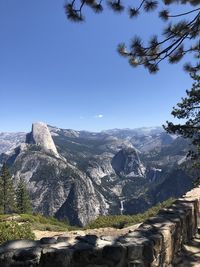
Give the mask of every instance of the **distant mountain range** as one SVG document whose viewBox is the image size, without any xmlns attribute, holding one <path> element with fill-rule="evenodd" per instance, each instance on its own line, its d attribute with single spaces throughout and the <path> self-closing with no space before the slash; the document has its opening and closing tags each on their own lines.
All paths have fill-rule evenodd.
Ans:
<svg viewBox="0 0 200 267">
<path fill-rule="evenodd" d="M 142 212 L 151 206 L 170 197 L 178 197 L 192 187 L 192 176 L 185 171 L 186 155 L 189 146 L 188 141 L 179 137 L 175 137 L 165 133 L 161 127 L 157 127 L 133 129 L 116 129 L 104 131 L 99 133 L 58 128 L 41 123 L 34 123 L 30 133 L 0 133 L 0 163 L 7 162 L 16 182 L 22 177 L 26 182 L 31 197 L 34 210 L 47 215 L 54 215 L 60 219 L 66 218 L 74 225 L 84 225 L 100 215 L 113 214 L 134 214 Z"/>
<path fill-rule="evenodd" d="M 26 137 L 26 133 L 20 132 L 16 133 L 12 133 L 0 132 L 0 154 L 8 152 L 12 150 L 16 147 L 20 145 L 20 144 L 25 142 Z"/>
</svg>

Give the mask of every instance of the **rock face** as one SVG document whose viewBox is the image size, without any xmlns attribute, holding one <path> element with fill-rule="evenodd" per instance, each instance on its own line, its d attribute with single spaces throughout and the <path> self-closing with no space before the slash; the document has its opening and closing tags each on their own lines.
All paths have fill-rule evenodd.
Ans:
<svg viewBox="0 0 200 267">
<path fill-rule="evenodd" d="M 31 197 L 34 211 L 48 215 L 55 216 L 60 219 L 68 218 L 69 223 L 82 226 L 101 215 L 112 214 L 134 214 L 144 211 L 157 203 L 173 196 L 178 197 L 183 193 L 190 189 L 192 185 L 192 178 L 181 170 L 181 165 L 177 163 L 185 156 L 187 149 L 183 141 L 179 142 L 178 138 L 173 141 L 171 137 L 165 139 L 164 143 L 162 134 L 156 129 L 145 130 L 143 134 L 128 130 L 123 131 L 118 130 L 109 132 L 94 133 L 83 131 L 76 131 L 56 128 L 42 123 L 33 123 L 32 132 L 28 134 L 26 142 L 13 150 L 11 154 L 4 154 L 0 155 L 0 163 L 5 162 L 9 165 L 16 182 L 21 178 L 25 180 Z M 142 147 L 153 147 L 153 140 L 156 140 L 156 145 L 152 150 L 148 150 L 144 153 L 139 150 L 139 142 L 142 142 L 146 140 Z M 147 140 L 150 140 L 151 146 L 148 146 Z M 134 146 L 133 139 L 135 140 L 137 148 Z M 176 182 L 177 187 L 173 186 Z"/>
<path fill-rule="evenodd" d="M 41 147 L 45 152 L 49 152 L 54 154 L 55 156 L 59 156 L 58 152 L 55 145 L 50 133 L 50 132 L 46 124 L 41 122 L 37 122 L 39 123 L 33 123 L 32 128 L 32 132 L 28 135 L 27 140 L 27 142 L 31 144 L 35 144 Z"/>
<path fill-rule="evenodd" d="M 55 215 L 58 219 L 62 219 L 66 217 L 67 217 L 71 224 L 76 225 L 85 225 L 91 220 L 95 219 L 98 214 L 105 215 L 107 212 L 107 207 L 105 199 L 94 187 L 90 179 L 86 180 L 80 180 L 73 184 L 72 185 L 67 198 L 63 205 L 60 208 Z M 89 195 L 89 201 L 85 201 L 87 200 Z"/>
<path fill-rule="evenodd" d="M 26 133 L 20 132 L 22 133 L 18 132 L 20 133 L 0 133 L 0 154 L 3 153 L 8 153 L 14 149 L 19 145 L 22 143 L 24 143 L 26 138 Z"/>
<path fill-rule="evenodd" d="M 106 236 L 99 237 L 95 235 L 77 236 L 75 241 L 71 241 L 65 237 L 53 238 L 43 238 L 39 241 L 21 240 L 23 241 L 10 241 L 0 246 L 0 267 L 16 267 L 20 266 L 29 267 L 42 267 L 44 266 L 53 267 L 57 266 L 62 267 L 111 267 L 117 266 L 122 267 L 132 266 L 139 267 L 173 267 L 177 266 L 177 259 L 185 244 L 188 244 L 195 235 L 198 235 L 200 198 L 200 188 L 196 188 L 189 192 L 184 196 L 172 204 L 169 208 L 160 210 L 157 216 L 149 219 L 139 226 L 136 230 L 132 231 L 125 235 L 116 237 Z M 196 265 L 192 262 L 184 266 L 199 266 L 199 257 L 194 257 Z"/>
<path fill-rule="evenodd" d="M 127 148 L 121 150 L 113 157 L 112 162 L 112 166 L 116 173 L 122 175 L 135 177 L 139 176 L 140 177 L 144 177 L 145 175 L 145 168 L 143 164 L 142 164 L 138 155 L 138 152 L 133 148 Z"/>
</svg>

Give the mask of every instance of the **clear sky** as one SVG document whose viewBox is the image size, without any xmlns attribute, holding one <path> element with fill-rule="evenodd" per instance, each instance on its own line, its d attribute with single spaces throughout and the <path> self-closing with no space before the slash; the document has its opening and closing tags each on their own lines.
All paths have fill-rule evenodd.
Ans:
<svg viewBox="0 0 200 267">
<path fill-rule="evenodd" d="M 117 45 L 123 41 L 127 42 L 136 34 L 140 34 L 144 39 L 161 30 L 163 25 L 161 21 L 157 19 L 155 15 L 145 15 L 131 21 L 128 16 L 113 14 L 110 9 L 99 15 L 95 15 L 88 11 L 86 23 L 73 24 L 67 20 L 63 8 L 64 0 L 0 0 L 0 6 L 0 131 L 30 131 L 32 121 L 43 121 L 62 128 L 82 129 L 96 131 L 113 128 L 133 128 L 145 126 L 160 126 L 167 120 L 171 120 L 170 112 L 172 108 L 185 94 L 185 89 L 190 89 L 192 81 L 182 69 L 182 62 L 177 65 L 162 64 L 160 72 L 155 75 L 150 75 L 143 67 L 134 69 L 128 65 L 127 61 L 119 56 L 116 51 Z"/>
</svg>

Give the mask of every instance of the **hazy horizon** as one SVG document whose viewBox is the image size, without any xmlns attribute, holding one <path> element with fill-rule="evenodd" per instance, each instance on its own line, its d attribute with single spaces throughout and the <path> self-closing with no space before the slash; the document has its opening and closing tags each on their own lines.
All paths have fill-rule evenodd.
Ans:
<svg viewBox="0 0 200 267">
<path fill-rule="evenodd" d="M 151 129 L 159 129 L 159 128 L 164 130 L 162 126 L 145 126 L 130 128 L 111 128 L 103 129 L 98 131 L 94 131 L 87 129 L 76 129 L 65 127 L 60 127 L 56 125 L 52 125 L 48 123 L 44 122 L 41 122 L 47 124 L 48 126 L 57 128 L 65 130 L 67 130 L 82 131 L 98 133 L 106 131 L 123 130 L 130 130 Z M 1 131 L 0 129 L 0 133 L 29 133 L 31 130 L 32 124 L 31 124 L 29 129 L 25 130 L 7 131 Z M 40 121 L 36 122 L 32 122 L 35 123 L 39 123 L 42 121 L 38 122 Z"/>
</svg>

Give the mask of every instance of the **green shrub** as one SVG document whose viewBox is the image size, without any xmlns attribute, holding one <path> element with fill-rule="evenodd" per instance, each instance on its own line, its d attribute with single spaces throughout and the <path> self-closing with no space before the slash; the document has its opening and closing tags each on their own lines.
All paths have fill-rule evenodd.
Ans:
<svg viewBox="0 0 200 267">
<path fill-rule="evenodd" d="M 103 228 L 108 227 L 112 227 L 120 229 L 125 227 L 143 222 L 149 218 L 156 215 L 161 209 L 170 206 L 174 201 L 175 200 L 171 198 L 149 209 L 145 212 L 143 214 L 129 215 L 114 215 L 100 216 L 95 220 L 86 225 L 85 229 Z"/>
<path fill-rule="evenodd" d="M 46 217 L 40 214 L 10 214 L 8 215 L 0 214 L 0 223 L 3 222 L 8 222 L 13 221 L 18 223 L 19 224 L 29 224 L 32 230 L 49 231 L 67 231 L 80 229 L 77 227 L 69 225 L 69 223 L 66 218 L 64 221 L 60 221 L 53 217 Z"/>
<path fill-rule="evenodd" d="M 32 229 L 44 231 L 65 231 L 77 229 L 77 227 L 74 227 L 70 225 L 69 224 L 66 220 L 64 221 L 60 221 L 58 220 L 54 217 L 46 217 L 40 214 L 20 214 L 20 219 L 19 217 L 18 221 L 23 222 L 29 222 L 31 225 Z"/>
<path fill-rule="evenodd" d="M 0 244 L 4 242 L 9 240 L 26 239 L 34 239 L 35 237 L 31 230 L 30 224 L 21 224 L 21 225 L 16 222 L 0 222 Z"/>
<path fill-rule="evenodd" d="M 0 214 L 0 222 L 4 222 L 8 220 L 9 220 L 10 217 L 14 216 L 14 213 L 13 215 L 7 214 Z"/>
</svg>

